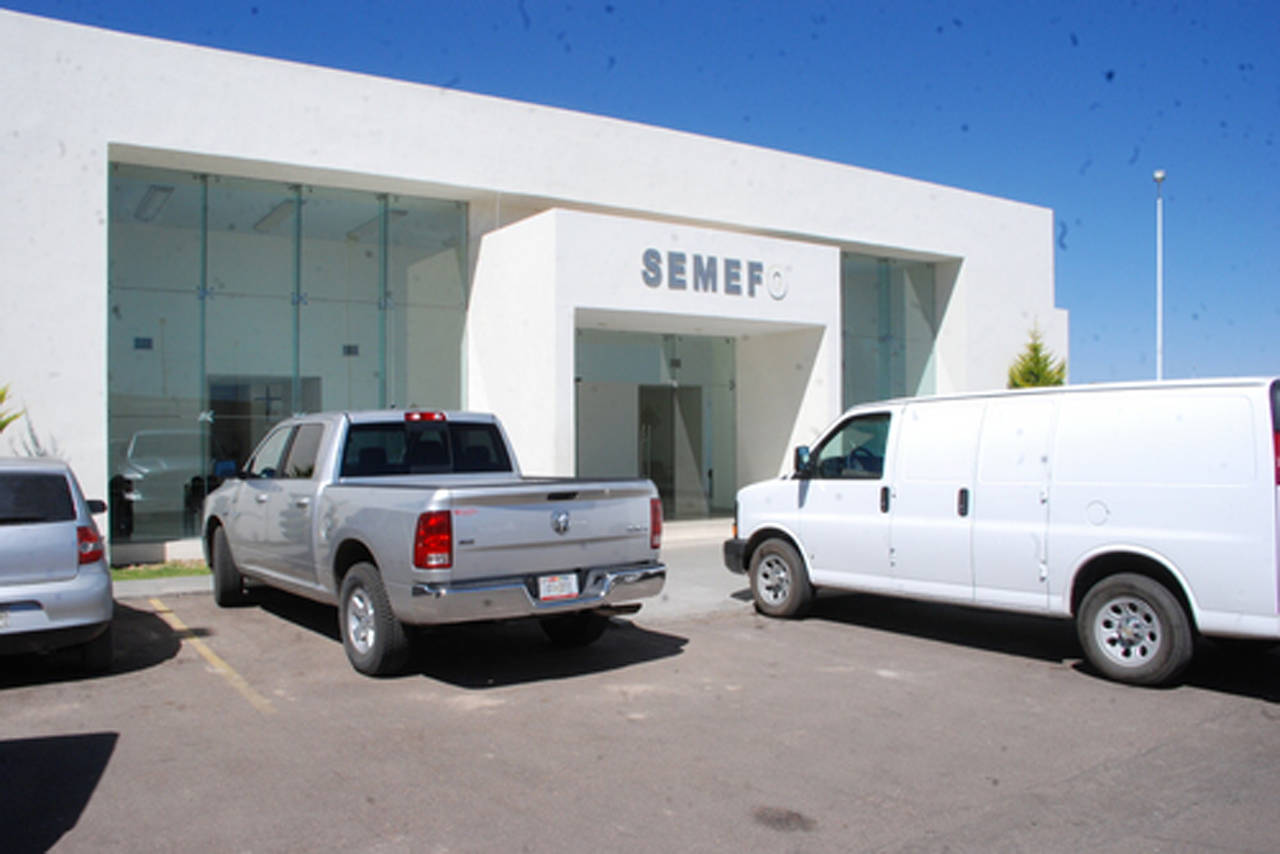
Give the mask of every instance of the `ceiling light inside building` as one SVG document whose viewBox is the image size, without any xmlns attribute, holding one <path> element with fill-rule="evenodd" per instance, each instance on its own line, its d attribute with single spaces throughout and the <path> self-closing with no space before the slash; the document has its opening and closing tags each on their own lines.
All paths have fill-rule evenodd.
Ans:
<svg viewBox="0 0 1280 854">
<path fill-rule="evenodd" d="M 134 213 L 135 218 L 140 221 L 147 222 L 154 220 L 170 199 L 174 191 L 174 186 L 151 184 L 136 207 Z"/>
<path fill-rule="evenodd" d="M 347 239 L 353 241 L 361 241 L 377 234 L 381 218 L 379 214 L 346 233 Z M 408 211 L 393 209 L 388 212 L 388 223 L 394 222 L 406 216 Z"/>
<path fill-rule="evenodd" d="M 289 199 L 279 203 L 268 213 L 255 223 L 254 229 L 259 232 L 268 232 L 274 229 L 282 222 L 293 214 L 297 206 L 297 200 Z"/>
</svg>

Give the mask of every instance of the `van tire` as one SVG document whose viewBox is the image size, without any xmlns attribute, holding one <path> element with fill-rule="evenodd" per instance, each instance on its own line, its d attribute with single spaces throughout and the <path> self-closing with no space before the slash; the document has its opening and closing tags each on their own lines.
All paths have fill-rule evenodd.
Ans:
<svg viewBox="0 0 1280 854">
<path fill-rule="evenodd" d="M 801 556 L 791 543 L 781 538 L 771 538 L 760 544 L 752 554 L 748 573 L 755 606 L 760 613 L 775 617 L 801 617 L 808 611 L 812 603 L 814 592 Z"/>
<path fill-rule="evenodd" d="M 343 579 L 339 601 L 339 629 L 348 659 L 356 670 L 367 675 L 389 675 L 401 672 L 407 663 L 410 649 L 409 639 L 404 627 L 393 612 L 378 570 L 371 562 L 361 562 L 352 566 Z"/>
<path fill-rule="evenodd" d="M 225 607 L 241 604 L 247 600 L 243 577 L 236 566 L 226 538 L 225 529 L 218 527 L 213 534 L 212 555 L 212 575 L 213 597 L 216 604 Z"/>
<path fill-rule="evenodd" d="M 1194 638 L 1190 618 L 1180 602 L 1165 585 L 1146 576 L 1129 573 L 1122 573 L 1102 579 L 1091 588 L 1083 600 L 1076 621 L 1078 637 L 1088 662 L 1103 675 L 1117 681 L 1140 685 L 1164 685 L 1175 679 L 1190 662 L 1194 648 Z"/>
</svg>

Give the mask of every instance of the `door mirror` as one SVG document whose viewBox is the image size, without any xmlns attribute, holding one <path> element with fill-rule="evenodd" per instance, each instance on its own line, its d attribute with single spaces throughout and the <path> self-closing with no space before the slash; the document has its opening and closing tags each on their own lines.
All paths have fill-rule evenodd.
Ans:
<svg viewBox="0 0 1280 854">
<path fill-rule="evenodd" d="M 794 449 L 793 467 L 796 478 L 808 478 L 812 476 L 812 470 L 810 454 L 810 448 L 807 446 L 799 446 Z"/>
</svg>

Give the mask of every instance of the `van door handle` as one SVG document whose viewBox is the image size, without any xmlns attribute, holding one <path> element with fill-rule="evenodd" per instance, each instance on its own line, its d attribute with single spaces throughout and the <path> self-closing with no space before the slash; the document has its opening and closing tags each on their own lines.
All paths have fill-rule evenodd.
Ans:
<svg viewBox="0 0 1280 854">
<path fill-rule="evenodd" d="M 890 504 L 890 491 L 888 486 L 883 486 L 880 491 L 880 510 L 883 514 L 889 512 Z"/>
<path fill-rule="evenodd" d="M 958 493 L 957 502 L 957 512 L 960 517 L 967 517 L 970 507 L 970 494 L 968 488 L 961 488 Z"/>
</svg>

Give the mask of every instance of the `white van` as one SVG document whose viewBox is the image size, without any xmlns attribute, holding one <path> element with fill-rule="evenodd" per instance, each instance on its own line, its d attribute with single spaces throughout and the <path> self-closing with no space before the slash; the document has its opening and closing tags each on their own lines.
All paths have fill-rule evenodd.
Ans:
<svg viewBox="0 0 1280 854">
<path fill-rule="evenodd" d="M 1074 618 L 1083 649 L 1091 665 L 1111 678 L 1142 685 L 1172 681 L 1191 659 L 1196 634 L 1280 640 L 1280 592 L 1277 526 L 1280 479 L 1280 382 L 1269 378 L 1085 386 L 898 400 L 853 407 L 826 430 L 812 448 L 796 448 L 792 474 L 743 488 L 738 492 L 734 536 L 723 545 L 727 568 L 748 574 L 757 609 L 772 616 L 799 616 L 808 608 L 815 588 L 857 590 Z"/>
</svg>

